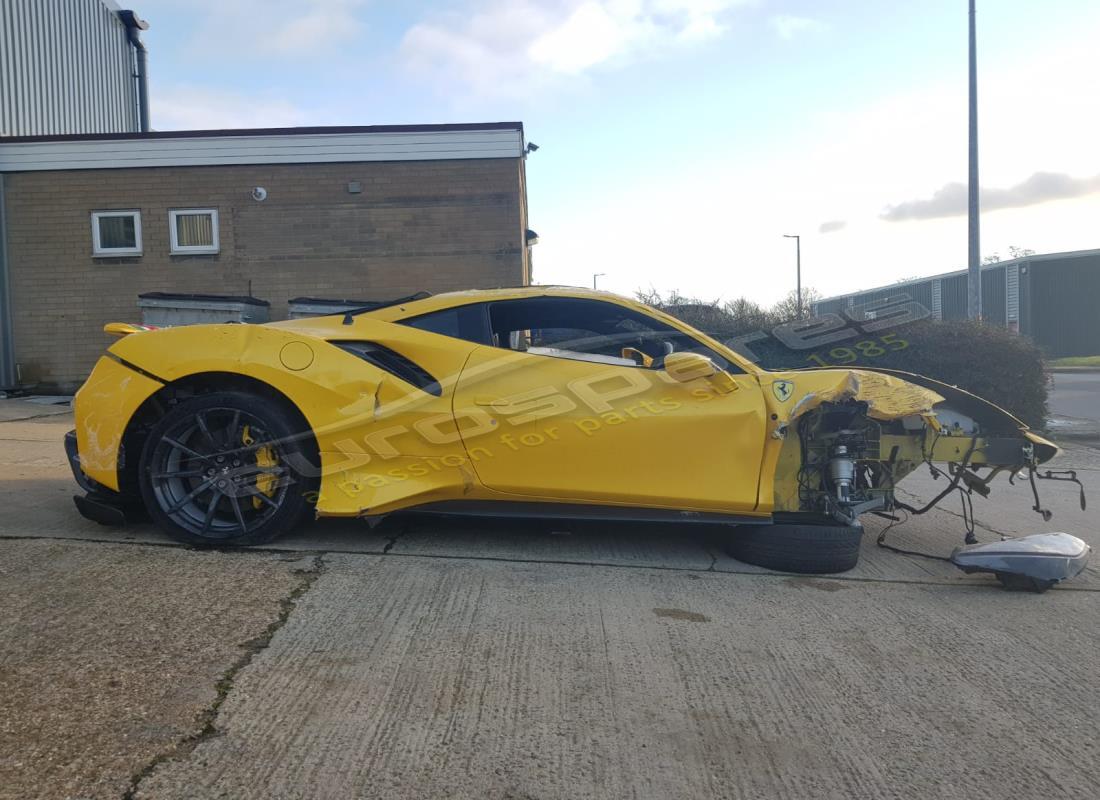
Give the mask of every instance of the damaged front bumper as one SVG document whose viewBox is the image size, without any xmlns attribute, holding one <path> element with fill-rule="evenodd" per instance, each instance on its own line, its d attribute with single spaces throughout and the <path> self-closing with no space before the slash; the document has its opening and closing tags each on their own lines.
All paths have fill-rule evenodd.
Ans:
<svg viewBox="0 0 1100 800">
<path fill-rule="evenodd" d="M 142 507 L 133 503 L 128 503 L 122 495 L 100 484 L 86 474 L 81 466 L 76 430 L 67 432 L 64 438 L 64 446 L 68 462 L 76 482 L 86 492 L 84 496 L 74 494 L 73 501 L 80 514 L 90 520 L 103 525 L 121 526 L 133 521 L 147 518 Z"/>
<path fill-rule="evenodd" d="M 71 430 L 64 435 L 64 446 L 68 462 L 77 483 L 84 491 L 91 493 L 103 490 L 102 486 L 86 475 L 81 466 L 78 449 L 77 430 Z"/>
</svg>

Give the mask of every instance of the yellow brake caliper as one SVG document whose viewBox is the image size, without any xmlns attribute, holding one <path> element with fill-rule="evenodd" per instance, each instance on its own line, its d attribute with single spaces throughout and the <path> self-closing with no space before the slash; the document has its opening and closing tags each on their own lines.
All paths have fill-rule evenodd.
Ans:
<svg viewBox="0 0 1100 800">
<path fill-rule="evenodd" d="M 256 479 L 256 486 L 258 490 L 269 497 L 274 495 L 276 483 L 275 476 L 267 473 L 259 473 Z M 256 450 L 256 465 L 260 467 L 276 467 L 278 462 L 271 448 L 265 445 Z M 255 440 L 251 435 L 249 426 L 245 424 L 242 435 L 242 442 L 246 447 L 254 444 Z M 253 508 L 259 509 L 262 501 L 257 497 L 252 497 Z"/>
</svg>

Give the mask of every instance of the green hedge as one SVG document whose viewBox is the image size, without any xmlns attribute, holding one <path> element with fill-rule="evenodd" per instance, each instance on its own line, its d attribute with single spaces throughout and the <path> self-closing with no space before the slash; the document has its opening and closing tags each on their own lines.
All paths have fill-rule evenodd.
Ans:
<svg viewBox="0 0 1100 800">
<path fill-rule="evenodd" d="M 1042 351 L 1027 338 L 1010 332 L 1000 326 L 959 321 L 920 321 L 895 331 L 897 338 L 907 343 L 907 347 L 875 357 L 860 357 L 854 365 L 891 368 L 920 374 L 961 388 L 1001 406 L 1031 426 L 1042 427 L 1045 422 L 1048 385 Z"/>
<path fill-rule="evenodd" d="M 1001 406 L 1031 426 L 1039 428 L 1045 424 L 1048 386 L 1042 352 L 1030 340 L 996 325 L 954 321 L 922 320 L 891 330 L 861 335 L 814 350 L 792 350 L 773 337 L 748 343 L 765 369 L 796 369 L 823 365 L 897 369 L 919 374 L 959 387 Z M 673 304 L 662 308 L 724 342 L 752 330 L 769 331 L 769 326 L 755 326 L 718 308 L 687 307 L 681 311 Z"/>
</svg>

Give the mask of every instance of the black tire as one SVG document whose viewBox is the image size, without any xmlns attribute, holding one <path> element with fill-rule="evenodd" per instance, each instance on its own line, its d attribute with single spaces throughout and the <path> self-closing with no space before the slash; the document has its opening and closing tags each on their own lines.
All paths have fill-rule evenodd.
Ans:
<svg viewBox="0 0 1100 800">
<path fill-rule="evenodd" d="M 312 437 L 300 429 L 302 424 L 275 401 L 245 392 L 220 392 L 193 397 L 172 407 L 151 430 L 142 450 L 138 476 L 142 499 L 153 520 L 174 539 L 195 546 L 248 546 L 267 542 L 295 527 L 311 511 L 316 479 L 299 471 L 317 463 Z"/>
<path fill-rule="evenodd" d="M 838 573 L 852 569 L 858 562 L 863 531 L 862 525 L 844 526 L 832 524 L 798 524 L 779 523 L 772 525 L 747 526 L 737 529 L 726 544 L 726 552 L 737 560 L 778 571 L 806 574 Z"/>
</svg>

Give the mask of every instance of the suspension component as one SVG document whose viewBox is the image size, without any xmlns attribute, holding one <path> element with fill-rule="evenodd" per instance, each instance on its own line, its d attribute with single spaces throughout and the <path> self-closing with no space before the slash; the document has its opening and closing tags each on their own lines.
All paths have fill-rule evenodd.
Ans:
<svg viewBox="0 0 1100 800">
<path fill-rule="evenodd" d="M 835 444 L 830 451 L 830 458 L 828 464 L 828 471 L 829 479 L 836 493 L 836 498 L 839 503 L 844 504 L 850 503 L 852 486 L 855 476 L 855 462 L 850 456 L 848 447 L 843 444 Z"/>
</svg>

